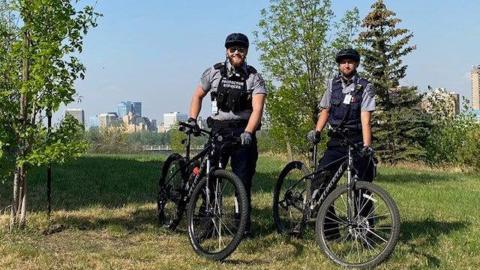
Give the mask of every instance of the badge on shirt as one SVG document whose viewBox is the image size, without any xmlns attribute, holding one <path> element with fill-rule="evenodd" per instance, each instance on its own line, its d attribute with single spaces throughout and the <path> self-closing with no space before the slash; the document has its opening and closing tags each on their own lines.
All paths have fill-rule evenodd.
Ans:
<svg viewBox="0 0 480 270">
<path fill-rule="evenodd" d="M 345 97 L 343 103 L 348 105 L 349 104 L 350 104 L 352 99 L 352 95 L 350 94 L 349 94 L 345 95 Z"/>
</svg>

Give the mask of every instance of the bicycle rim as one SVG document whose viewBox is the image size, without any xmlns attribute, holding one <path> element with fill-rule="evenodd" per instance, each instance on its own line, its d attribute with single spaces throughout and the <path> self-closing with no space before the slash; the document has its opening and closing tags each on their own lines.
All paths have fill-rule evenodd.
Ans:
<svg viewBox="0 0 480 270">
<path fill-rule="evenodd" d="M 159 190 L 157 206 L 158 206 L 158 216 L 160 224 L 171 229 L 174 229 L 180 220 L 182 212 L 179 206 L 183 194 L 182 187 L 184 179 L 184 173 L 185 163 L 181 156 L 175 154 L 166 159 L 159 185 Z"/>
<path fill-rule="evenodd" d="M 304 214 L 304 209 L 307 202 L 310 198 L 309 189 L 310 182 L 306 179 L 302 179 L 308 172 L 303 163 L 297 161 L 288 164 L 281 173 L 276 185 L 274 193 L 273 211 L 274 219 L 278 232 L 284 234 L 293 234 L 299 236 L 303 233 L 305 225 Z"/>
<path fill-rule="evenodd" d="M 201 255 L 214 260 L 222 260 L 234 251 L 242 239 L 245 228 L 247 216 L 247 205 L 245 189 L 239 178 L 234 179 L 230 174 L 223 170 L 215 171 L 215 178 L 211 177 L 208 187 L 205 178 L 200 181 L 193 194 L 188 209 L 188 228 L 190 241 L 195 251 Z"/>
<path fill-rule="evenodd" d="M 370 183 L 361 182 L 357 182 L 354 194 L 354 214 L 353 219 L 349 222 L 348 216 L 347 187 L 342 187 L 338 188 L 329 195 L 321 207 L 316 222 L 316 234 L 318 243 L 327 256 L 337 263 L 346 267 L 369 268 L 377 265 L 386 259 L 393 251 L 398 239 L 399 234 L 400 220 L 398 210 L 394 202 L 388 194 L 382 189 Z"/>
</svg>

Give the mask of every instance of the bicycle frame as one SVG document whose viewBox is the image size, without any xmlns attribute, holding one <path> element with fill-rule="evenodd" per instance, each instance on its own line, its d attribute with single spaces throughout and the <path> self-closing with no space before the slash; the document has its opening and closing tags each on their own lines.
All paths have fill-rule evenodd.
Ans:
<svg viewBox="0 0 480 270">
<path fill-rule="evenodd" d="M 305 210 L 307 211 L 305 219 L 309 218 L 310 213 L 316 208 L 317 210 L 340 180 L 344 173 L 347 172 L 347 203 L 349 207 L 349 211 L 347 214 L 349 223 L 351 222 L 355 216 L 354 200 L 355 196 L 354 192 L 355 188 L 355 184 L 358 180 L 358 172 L 353 165 L 353 153 L 359 150 L 354 143 L 345 138 L 344 137 L 344 142 L 348 147 L 348 151 L 347 155 L 336 160 L 326 165 L 320 167 L 318 163 L 317 156 L 318 148 L 316 144 L 313 145 L 311 161 L 312 159 L 314 166 L 314 172 L 311 173 L 304 176 L 300 179 L 291 187 L 293 188 L 299 183 L 305 180 L 308 181 L 312 181 L 315 176 L 325 171 L 330 165 L 341 162 L 339 167 L 319 197 L 317 196 L 320 188 L 313 191 L 310 200 L 307 200 Z"/>
<path fill-rule="evenodd" d="M 187 136 L 185 143 L 185 165 L 174 172 L 170 179 L 179 173 L 183 173 L 195 163 L 199 161 L 199 170 L 192 182 L 189 186 L 189 177 L 183 178 L 181 201 L 186 204 L 191 197 L 195 187 L 204 175 L 207 177 L 206 188 L 206 199 L 207 205 L 210 201 L 210 197 L 211 193 L 209 189 L 210 185 L 210 176 L 213 167 L 211 163 L 212 159 L 216 160 L 218 155 L 216 145 L 218 138 L 209 131 L 200 128 L 200 134 L 209 136 L 208 141 L 203 150 L 192 158 L 190 158 L 191 150 L 191 140 L 192 132 L 188 131 L 186 132 Z M 185 131 L 185 127 L 193 128 L 186 123 L 180 122 L 180 129 Z M 218 165 L 214 167 L 222 168 L 222 166 L 220 157 L 218 159 Z"/>
<path fill-rule="evenodd" d="M 313 145 L 313 158 L 315 166 L 315 171 L 307 175 L 300 180 L 301 181 L 306 178 L 311 181 L 314 176 L 326 170 L 325 168 L 344 159 L 347 159 L 342 162 L 340 166 L 333 176 L 332 178 L 318 199 L 315 199 L 320 189 L 316 189 L 312 194 L 312 198 L 309 207 L 311 211 L 319 207 L 330 193 L 332 189 L 340 180 L 345 171 L 347 171 L 347 185 L 351 188 L 353 188 L 354 182 L 352 181 L 351 172 L 353 168 L 353 159 L 350 146 L 349 148 L 347 157 L 343 157 L 332 162 L 323 167 L 319 167 L 317 160 L 317 145 Z"/>
</svg>

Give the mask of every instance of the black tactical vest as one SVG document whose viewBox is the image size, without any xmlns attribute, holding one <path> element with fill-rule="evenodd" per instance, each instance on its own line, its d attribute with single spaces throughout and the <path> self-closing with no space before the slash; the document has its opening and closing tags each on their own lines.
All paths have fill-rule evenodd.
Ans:
<svg viewBox="0 0 480 270">
<path fill-rule="evenodd" d="M 235 76 L 228 77 L 227 72 L 227 67 L 225 63 L 217 63 L 213 68 L 220 70 L 221 78 L 218 84 L 217 90 L 216 92 L 212 92 L 211 96 L 212 100 L 216 100 L 218 109 L 225 112 L 237 112 L 245 110 L 252 110 L 252 91 L 248 91 L 246 81 L 250 74 L 255 74 L 257 71 L 252 67 L 247 65 L 247 74 L 242 74 L 239 77 Z"/>
<path fill-rule="evenodd" d="M 349 129 L 353 131 L 361 131 L 361 106 L 363 98 L 363 94 L 364 90 L 368 84 L 368 80 L 357 77 L 353 83 L 355 84 L 354 91 L 349 93 L 352 96 L 349 104 L 344 103 L 347 94 L 342 92 L 343 88 L 340 76 L 337 76 L 333 79 L 332 84 L 329 116 L 328 121 L 331 126 L 336 127 L 341 126 Z"/>
</svg>

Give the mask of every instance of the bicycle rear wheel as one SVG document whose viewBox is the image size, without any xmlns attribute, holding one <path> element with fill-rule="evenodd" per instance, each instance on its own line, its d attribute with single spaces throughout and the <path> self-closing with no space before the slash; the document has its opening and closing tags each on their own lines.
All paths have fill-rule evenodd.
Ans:
<svg viewBox="0 0 480 270">
<path fill-rule="evenodd" d="M 352 203 L 353 207 L 353 217 L 349 222 L 348 213 L 351 208 L 348 202 L 348 191 L 346 186 L 338 187 L 326 198 L 319 211 L 316 221 L 316 238 L 317 242 L 326 255 L 335 262 L 345 267 L 360 268 L 371 268 L 381 263 L 392 253 L 398 240 L 400 227 L 400 220 L 398 208 L 388 193 L 379 187 L 371 183 L 360 181 L 355 184 Z"/>
<path fill-rule="evenodd" d="M 159 189 L 157 201 L 157 214 L 159 222 L 161 225 L 171 230 L 175 230 L 180 221 L 184 211 L 185 207 L 184 203 L 181 201 L 184 193 L 183 186 L 187 176 L 186 173 L 186 164 L 184 158 L 175 152 L 168 157 L 164 163 L 159 183 Z"/>
<path fill-rule="evenodd" d="M 220 168 L 212 173 L 207 186 L 207 178 L 205 177 L 198 183 L 194 190 L 187 209 L 188 232 L 191 245 L 197 254 L 213 260 L 222 260 L 229 256 L 237 247 L 242 240 L 246 225 L 248 212 L 248 204 L 246 191 L 242 182 L 236 175 Z"/>
<path fill-rule="evenodd" d="M 303 163 L 299 161 L 294 161 L 287 164 L 281 172 L 276 184 L 273 196 L 273 217 L 278 233 L 285 234 L 289 234 L 297 236 L 302 236 L 306 222 L 304 215 L 306 204 L 310 199 L 310 181 L 303 177 L 309 174 L 309 171 Z"/>
</svg>

